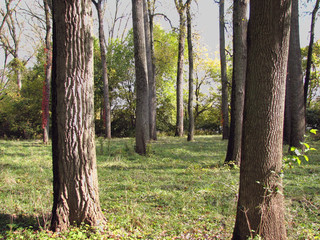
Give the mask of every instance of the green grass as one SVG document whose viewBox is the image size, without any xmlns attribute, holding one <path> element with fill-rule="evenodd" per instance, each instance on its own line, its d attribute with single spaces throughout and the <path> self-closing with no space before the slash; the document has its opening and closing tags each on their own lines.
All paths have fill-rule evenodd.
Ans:
<svg viewBox="0 0 320 240">
<path fill-rule="evenodd" d="M 97 155 L 101 206 L 107 221 L 106 231 L 93 234 L 86 225 L 63 233 L 53 233 L 48 231 L 52 201 L 51 146 L 45 146 L 39 141 L 8 141 L 0 140 L 0 238 L 15 239 L 84 239 L 88 238 L 95 239 L 231 239 L 235 216 L 239 173 L 238 169 L 229 169 L 223 166 L 227 142 L 221 140 L 221 136 L 197 136 L 194 142 L 187 142 L 185 138 L 163 137 L 148 146 L 148 157 L 143 157 L 134 153 L 134 139 L 114 139 L 110 141 L 101 138 L 97 139 Z M 320 222 L 320 154 L 312 151 L 309 155 L 310 161 L 285 172 L 284 184 L 285 188 L 287 229 L 289 239 L 313 239 L 319 236 Z M 310 142 L 313 147 L 320 149 L 320 142 Z"/>
</svg>

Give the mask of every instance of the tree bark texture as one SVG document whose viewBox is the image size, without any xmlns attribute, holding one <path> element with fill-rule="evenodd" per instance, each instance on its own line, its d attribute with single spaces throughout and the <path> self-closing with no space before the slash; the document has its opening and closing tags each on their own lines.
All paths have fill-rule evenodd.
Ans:
<svg viewBox="0 0 320 240">
<path fill-rule="evenodd" d="M 187 140 L 189 141 L 193 141 L 194 137 L 194 121 L 193 106 L 194 88 L 193 90 L 194 75 L 194 71 L 193 52 L 192 31 L 192 19 L 190 9 L 190 4 L 192 3 L 189 3 L 186 8 L 187 14 L 187 36 L 188 46 L 189 66 L 189 88 L 188 109 L 189 122 L 188 131 L 188 135 Z"/>
<path fill-rule="evenodd" d="M 149 131 L 149 95 L 147 62 L 146 55 L 145 36 L 144 19 L 143 0 L 132 0 L 132 13 L 133 23 L 134 45 L 135 64 L 136 78 L 136 152 L 142 155 L 146 155 L 146 146 L 150 138 Z"/>
<path fill-rule="evenodd" d="M 286 95 L 287 93 L 286 100 L 285 125 L 288 124 L 284 129 L 288 129 L 283 132 L 288 134 L 286 138 L 290 147 L 293 146 L 299 148 L 303 148 L 302 142 L 304 142 L 305 126 L 305 115 L 304 92 L 303 77 L 301 59 L 301 54 L 299 34 L 299 0 L 292 0 L 291 30 L 290 31 L 289 54 L 288 65 L 287 86 Z"/>
<path fill-rule="evenodd" d="M 175 136 L 182 137 L 184 132 L 184 126 L 183 122 L 184 118 L 183 95 L 183 79 L 184 57 L 185 42 L 186 34 L 186 21 L 185 6 L 182 1 L 183 0 L 179 0 L 179 3 L 176 2 L 176 6 L 179 16 L 179 30 L 178 51 L 177 76 L 176 92 L 177 100 L 177 110 L 176 125 L 176 129 Z"/>
<path fill-rule="evenodd" d="M 312 12 L 311 23 L 310 37 L 309 44 L 307 59 L 306 72 L 304 88 L 304 99 L 306 107 L 308 106 L 308 101 L 307 103 L 308 97 L 308 93 L 310 78 L 311 71 L 312 57 L 313 48 L 314 40 L 314 32 L 316 17 L 318 11 L 320 6 L 320 0 L 317 0 L 314 8 Z"/>
<path fill-rule="evenodd" d="M 48 2 L 48 0 L 43 0 L 44 5 L 46 26 L 45 48 L 46 59 L 45 68 L 45 79 L 43 89 L 42 110 L 42 119 L 43 137 L 43 141 L 46 145 L 47 144 L 49 140 L 49 114 L 50 92 L 51 76 L 52 62 L 52 58 L 51 37 L 51 29 L 50 14 L 50 10 Z"/>
<path fill-rule="evenodd" d="M 53 185 L 54 199 L 53 203 L 51 227 L 53 231 L 64 231 L 71 225 L 84 223 L 94 226 L 102 226 L 105 220 L 100 207 L 96 161 L 94 121 L 93 82 L 93 52 L 91 0 L 68 1 L 62 0 L 55 0 L 53 4 L 53 66 L 52 87 L 53 141 L 52 145 L 53 159 Z"/>
<path fill-rule="evenodd" d="M 232 163 L 239 165 L 241 158 L 242 127 L 243 121 L 243 115 L 245 87 L 246 70 L 247 52 L 247 10 L 248 0 L 234 0 L 233 13 L 233 67 L 232 84 L 231 107 L 231 111 L 230 132 L 229 136 L 228 147 L 225 163 Z"/>
<path fill-rule="evenodd" d="M 222 91 L 221 100 L 221 108 L 222 120 L 221 118 L 222 126 L 222 134 L 223 134 L 222 138 L 224 139 L 228 139 L 229 137 L 229 121 L 228 100 L 228 89 L 227 68 L 226 64 L 225 43 L 225 32 L 224 7 L 224 1 L 226 0 L 220 0 L 219 7 L 219 16 L 220 44 L 220 54 L 221 76 Z"/>
<path fill-rule="evenodd" d="M 144 25 L 145 29 L 146 45 L 147 64 L 148 74 L 149 96 L 149 115 L 150 135 L 150 139 L 155 140 L 157 140 L 156 123 L 156 109 L 157 105 L 156 100 L 156 88 L 155 73 L 154 69 L 153 52 L 153 45 L 152 40 L 153 42 L 153 36 L 150 34 L 153 34 L 153 23 L 151 23 L 152 17 L 150 19 L 149 8 L 149 4 L 147 4 L 146 0 L 144 0 Z"/>
<path fill-rule="evenodd" d="M 291 0 L 250 0 L 250 18 L 248 28 L 248 53 L 245 98 L 242 152 L 240 171 L 240 183 L 238 204 L 233 239 L 243 239 L 252 238 L 259 234 L 264 240 L 276 240 L 286 239 L 286 233 L 284 217 L 284 207 L 282 189 L 282 181 L 280 175 L 282 164 L 282 151 L 285 87 L 287 68 L 291 11 Z"/>
<path fill-rule="evenodd" d="M 105 137 L 109 139 L 111 139 L 111 110 L 110 106 L 109 89 L 108 77 L 107 68 L 106 56 L 105 39 L 104 29 L 103 16 L 103 10 L 102 8 L 103 4 L 103 0 L 97 0 L 99 1 L 92 0 L 96 8 L 98 16 L 99 30 L 99 40 L 100 50 L 102 69 L 103 91 L 104 104 L 105 112 L 104 116 L 105 128 Z"/>
</svg>

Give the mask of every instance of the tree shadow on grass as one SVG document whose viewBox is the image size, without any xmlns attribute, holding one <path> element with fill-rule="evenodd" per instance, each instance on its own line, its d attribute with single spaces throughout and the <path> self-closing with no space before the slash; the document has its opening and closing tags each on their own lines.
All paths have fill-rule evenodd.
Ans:
<svg viewBox="0 0 320 240">
<path fill-rule="evenodd" d="M 25 229 L 30 228 L 30 227 L 34 230 L 39 230 L 45 228 L 46 228 L 50 221 L 50 215 L 46 213 L 46 216 L 41 217 L 22 214 L 19 215 L 11 214 L 0 213 L 0 235 L 5 235 L 5 233 L 9 231 L 13 231 L 20 228 Z"/>
</svg>

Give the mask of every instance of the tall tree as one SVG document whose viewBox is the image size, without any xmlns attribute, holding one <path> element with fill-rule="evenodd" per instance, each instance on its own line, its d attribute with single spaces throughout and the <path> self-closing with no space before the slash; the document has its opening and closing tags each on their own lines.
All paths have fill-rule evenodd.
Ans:
<svg viewBox="0 0 320 240">
<path fill-rule="evenodd" d="M 247 10 L 248 0 L 234 0 L 233 9 L 233 67 L 232 82 L 231 105 L 231 110 L 230 131 L 228 143 L 228 148 L 225 163 L 229 163 L 232 162 L 239 165 L 241 157 L 241 147 L 243 116 L 246 71 L 247 51 Z"/>
<path fill-rule="evenodd" d="M 45 43 L 45 53 L 46 57 L 45 70 L 45 78 L 43 90 L 42 105 L 42 119 L 43 137 L 43 141 L 45 144 L 48 143 L 49 139 L 49 112 L 50 92 L 51 74 L 52 60 L 51 35 L 51 31 L 50 10 L 50 6 L 48 0 L 43 0 L 45 15 L 46 30 Z"/>
<path fill-rule="evenodd" d="M 153 19 L 151 11 L 151 5 L 150 1 L 146 2 L 146 0 L 144 0 L 144 23 L 146 43 L 145 45 L 146 47 L 147 66 L 148 72 L 149 97 L 149 115 L 150 135 L 150 139 L 155 140 L 157 140 L 156 123 L 156 108 L 157 104 L 156 99 L 156 87 L 154 63 L 153 39 L 153 21 L 152 23 L 150 22 L 154 20 Z"/>
<path fill-rule="evenodd" d="M 105 0 L 92 0 L 92 1 L 96 8 L 98 16 L 99 30 L 99 40 L 102 70 L 103 91 L 104 107 L 105 112 L 104 116 L 105 128 L 105 137 L 109 139 L 111 139 L 111 112 L 109 94 L 109 86 L 108 79 L 107 66 L 106 57 L 105 36 L 104 32 L 103 15 L 103 1 Z"/>
<path fill-rule="evenodd" d="M 177 82 L 176 86 L 177 96 L 177 110 L 176 129 L 175 136 L 177 136 L 181 137 L 183 134 L 184 130 L 183 121 L 184 117 L 183 96 L 183 79 L 184 57 L 185 42 L 186 34 L 186 7 L 189 1 L 191 0 L 189 0 L 185 3 L 183 3 L 183 0 L 173 0 L 175 1 L 175 5 L 179 15 L 179 37 L 178 43 L 179 45 L 178 50 L 178 54 L 177 77 Z"/>
<path fill-rule="evenodd" d="M 187 140 L 189 141 L 193 141 L 194 137 L 194 124 L 193 103 L 193 98 L 194 94 L 193 85 L 194 73 L 193 52 L 192 31 L 192 19 L 190 10 L 191 6 L 191 1 L 188 2 L 186 13 L 187 11 L 187 35 L 188 47 L 189 67 L 189 88 L 188 109 L 189 122 L 188 131 L 188 136 Z"/>
<path fill-rule="evenodd" d="M 53 203 L 51 227 L 53 231 L 61 231 L 66 229 L 72 224 L 78 224 L 85 223 L 94 226 L 101 226 L 105 221 L 100 207 L 96 161 L 94 119 L 93 88 L 93 49 L 92 26 L 92 16 L 91 0 L 68 1 L 56 0 L 53 3 L 53 60 L 52 83 L 52 127 L 53 137 L 52 142 L 53 164 Z"/>
<path fill-rule="evenodd" d="M 5 10 L 0 8 L 0 14 L 4 17 L 0 25 L 0 39 L 1 45 L 7 53 L 11 55 L 13 59 L 10 63 L 12 68 L 15 73 L 16 83 L 17 81 L 18 90 L 20 91 L 22 87 L 21 74 L 21 70 L 25 65 L 20 58 L 19 54 L 20 50 L 21 30 L 23 28 L 22 24 L 18 21 L 17 14 L 17 8 L 21 1 L 22 0 L 5 0 Z"/>
<path fill-rule="evenodd" d="M 220 51 L 221 75 L 222 92 L 221 95 L 221 103 L 222 125 L 222 134 L 223 134 L 222 138 L 224 139 L 228 139 L 229 137 L 229 120 L 228 99 L 228 89 L 227 68 L 226 64 L 225 43 L 225 20 L 224 16 L 225 12 L 224 7 L 225 0 L 220 0 L 219 5 L 219 27 L 220 35 L 219 39 Z"/>
<path fill-rule="evenodd" d="M 286 239 L 286 232 L 284 218 L 284 201 L 282 191 L 282 181 L 280 175 L 282 164 L 282 151 L 285 87 L 287 68 L 289 41 L 291 0 L 250 0 L 250 16 L 248 28 L 248 53 L 245 98 L 243 132 L 242 153 L 240 169 L 240 183 L 238 204 L 233 239 L 245 239 L 252 238 L 258 235 L 264 239 Z"/>
<path fill-rule="evenodd" d="M 309 44 L 307 60 L 306 71 L 305 81 L 304 88 L 304 98 L 305 104 L 307 107 L 307 100 L 309 84 L 311 71 L 312 59 L 312 55 L 314 39 L 314 33 L 316 17 L 318 11 L 320 6 L 320 0 L 317 0 L 315 4 L 315 6 L 312 12 L 311 23 L 310 37 Z"/>
<path fill-rule="evenodd" d="M 132 0 L 132 17 L 133 23 L 134 45 L 135 64 L 136 76 L 136 152 L 145 156 L 146 152 L 146 145 L 150 138 L 149 132 L 149 103 L 148 90 L 148 74 L 146 54 L 146 48 L 145 43 L 146 43 L 144 23 L 144 17 L 143 0 Z"/>
<path fill-rule="evenodd" d="M 301 53 L 299 31 L 299 0 L 292 0 L 291 30 L 290 31 L 289 53 L 288 66 L 288 73 L 287 78 L 285 114 L 284 134 L 284 138 L 287 143 L 291 146 L 302 148 L 302 144 L 300 143 L 304 141 L 305 127 L 305 112 L 304 91 L 303 78 L 301 58 Z"/>
</svg>

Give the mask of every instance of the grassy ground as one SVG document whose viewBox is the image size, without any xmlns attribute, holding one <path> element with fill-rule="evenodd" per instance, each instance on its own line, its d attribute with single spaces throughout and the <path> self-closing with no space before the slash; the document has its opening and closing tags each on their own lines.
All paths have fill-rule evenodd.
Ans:
<svg viewBox="0 0 320 240">
<path fill-rule="evenodd" d="M 91 233 L 86 225 L 72 229 L 68 232 L 56 234 L 49 231 L 52 197 L 51 146 L 45 146 L 39 141 L 8 141 L 0 140 L 0 238 L 15 239 L 50 239 L 54 238 L 71 239 L 230 239 L 235 217 L 239 172 L 238 168 L 231 170 L 223 166 L 227 142 L 221 140 L 221 136 L 197 136 L 194 142 L 187 142 L 185 138 L 163 137 L 148 146 L 149 157 L 142 157 L 133 152 L 134 139 L 97 140 L 97 152 L 100 194 L 100 200 L 107 222 L 106 230 L 102 233 Z M 285 189 L 287 226 L 289 239 L 314 239 L 319 236 L 320 226 L 320 153 L 314 152 L 309 155 L 310 161 L 292 169 L 285 171 L 284 183 Z M 313 141 L 310 145 L 320 149 L 320 143 Z"/>
</svg>

